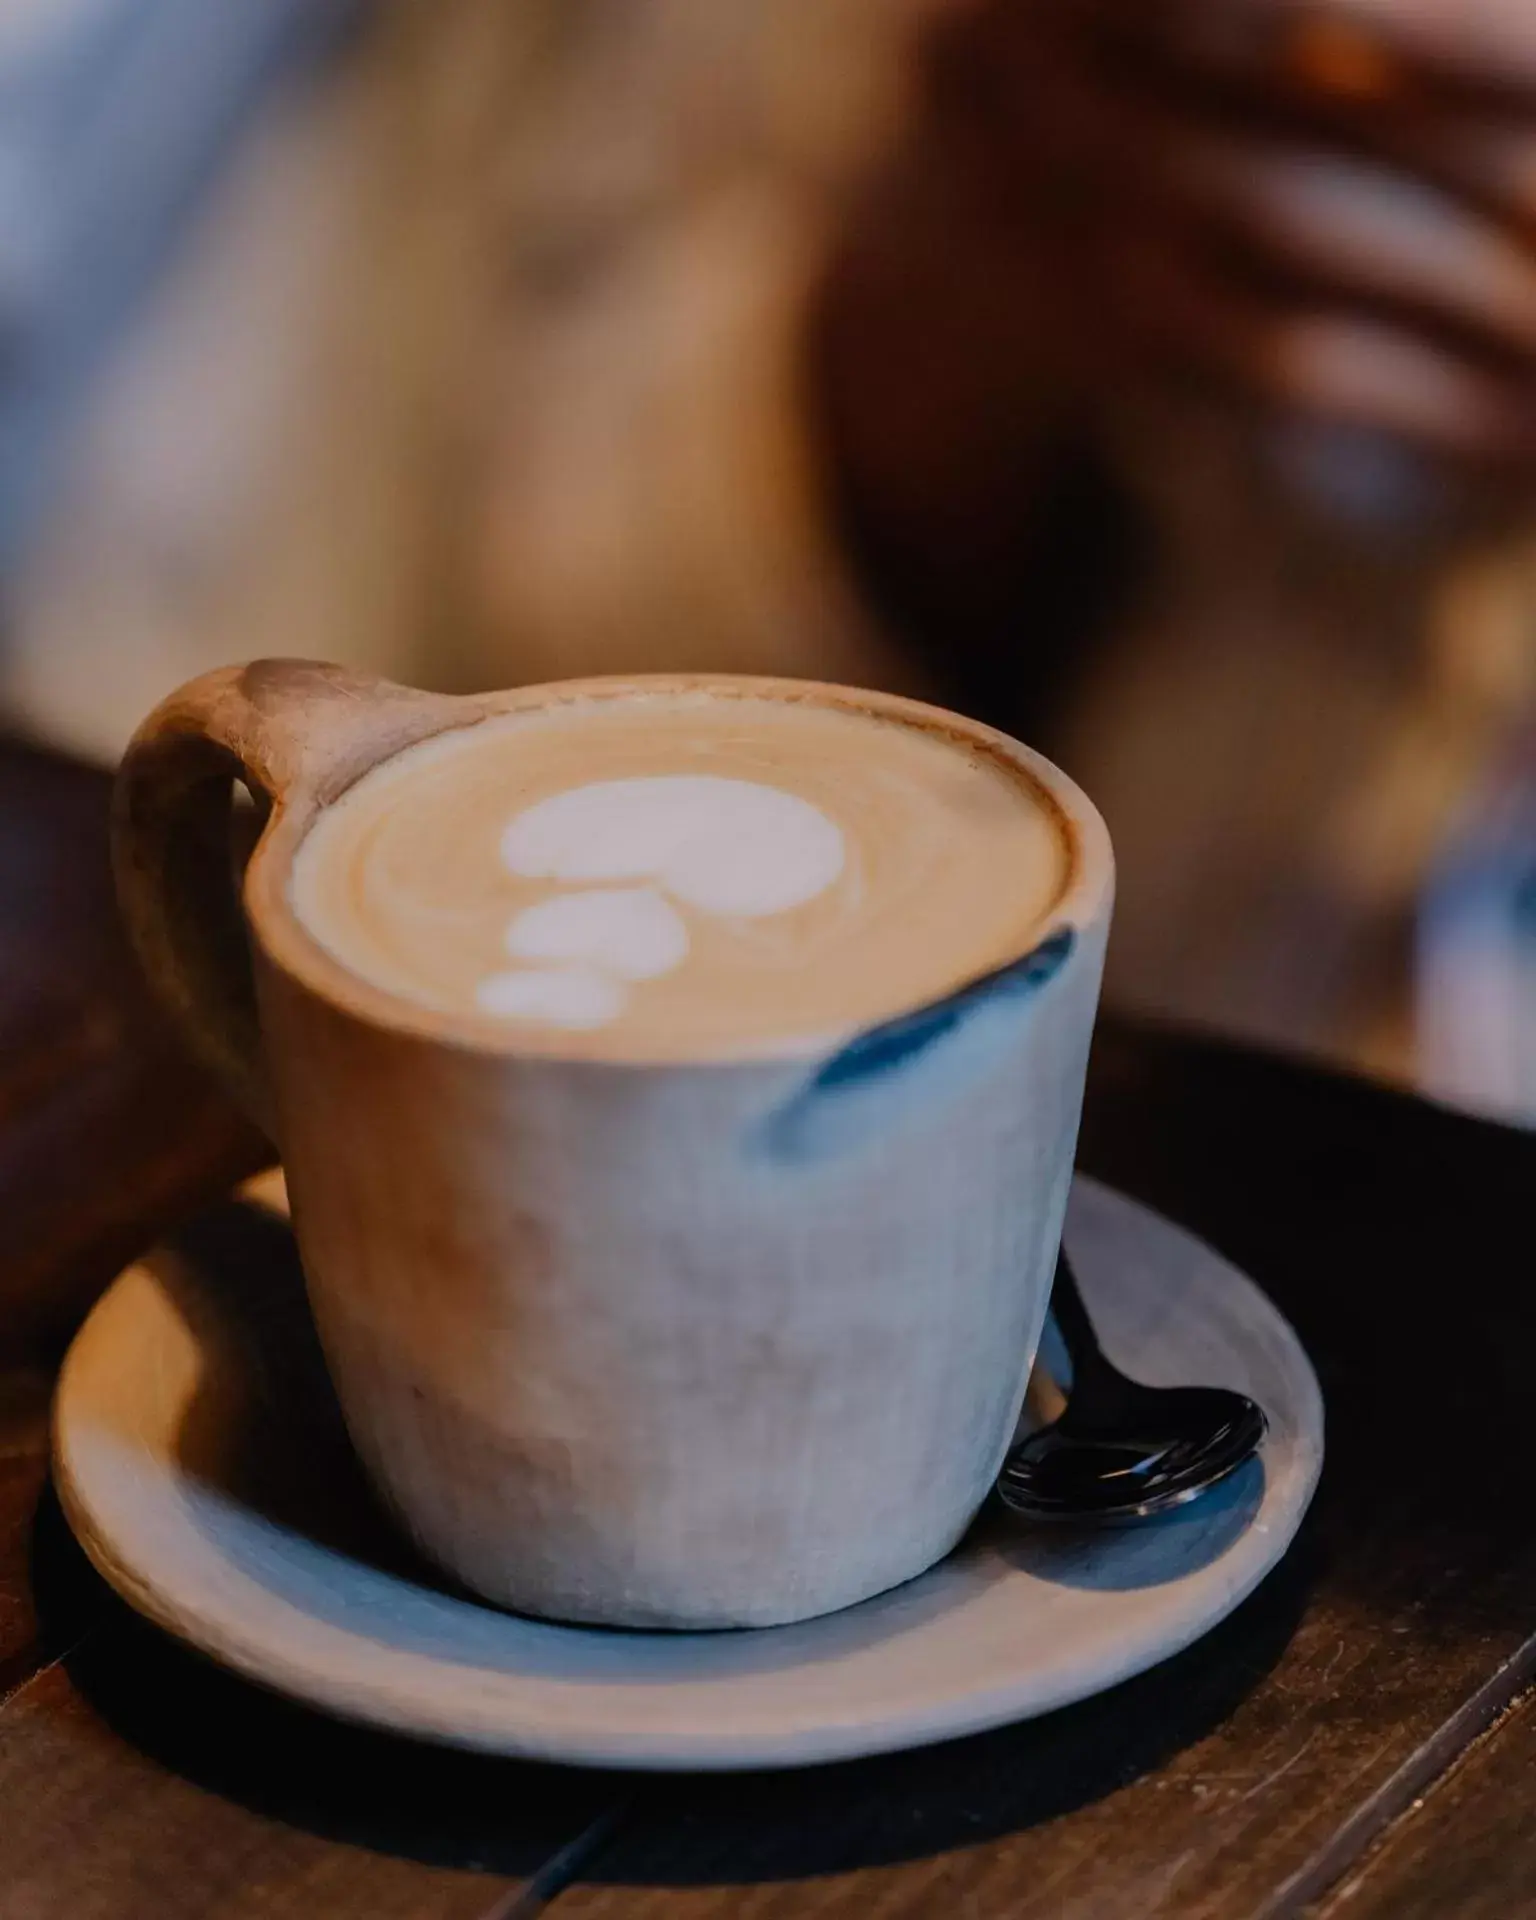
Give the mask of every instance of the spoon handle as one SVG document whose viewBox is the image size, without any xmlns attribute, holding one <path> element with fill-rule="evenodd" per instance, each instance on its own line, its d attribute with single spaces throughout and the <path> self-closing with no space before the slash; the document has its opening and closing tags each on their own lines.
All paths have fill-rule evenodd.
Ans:
<svg viewBox="0 0 1536 1920">
<path fill-rule="evenodd" d="M 1075 1373 L 1081 1367 L 1102 1361 L 1104 1356 L 1069 1259 L 1063 1245 L 1058 1254 L 1050 1302 L 1050 1309 L 1072 1361 Z"/>
</svg>

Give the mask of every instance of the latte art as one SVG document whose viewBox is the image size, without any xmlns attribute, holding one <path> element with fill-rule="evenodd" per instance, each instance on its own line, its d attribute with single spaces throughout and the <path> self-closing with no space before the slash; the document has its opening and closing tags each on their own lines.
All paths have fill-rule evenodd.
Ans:
<svg viewBox="0 0 1536 1920">
<path fill-rule="evenodd" d="M 754 916 L 781 912 L 809 901 L 836 879 L 846 861 L 843 834 L 817 807 L 791 793 L 745 779 L 693 774 L 595 782 L 550 797 L 512 820 L 501 840 L 502 857 L 513 874 L 569 880 L 614 880 L 650 876 L 687 904 L 716 914 Z"/>
<path fill-rule="evenodd" d="M 554 896 L 523 909 L 507 927 L 506 951 L 516 958 L 590 963 L 628 981 L 654 978 L 673 970 L 685 960 L 690 944 L 686 924 L 676 909 L 655 888 L 614 888 Z"/>
<path fill-rule="evenodd" d="M 758 918 L 805 904 L 833 883 L 845 864 L 844 838 L 835 824 L 810 803 L 772 787 L 715 776 L 661 776 L 587 784 L 550 797 L 514 818 L 501 838 L 501 855 L 509 870 L 518 876 L 564 880 L 618 880 L 648 873 L 656 883 L 647 888 L 592 890 L 550 897 L 521 911 L 507 929 L 507 950 L 518 958 L 568 961 L 565 978 L 546 969 L 541 989 L 527 987 L 523 974 L 493 974 L 477 988 L 477 1003 L 489 1013 L 520 1009 L 535 992 L 553 1023 L 575 1027 L 596 1026 L 620 1013 L 628 996 L 616 983 L 657 977 L 682 965 L 691 946 L 686 924 L 663 890 L 700 912 Z M 616 990 L 594 989 L 586 976 L 606 974 Z"/>
<path fill-rule="evenodd" d="M 562 1036 L 561 1045 L 616 1058 L 711 1058 L 790 1048 L 902 1012 L 1020 954 L 1065 884 L 1066 844 L 1054 811 L 1018 766 L 921 726 L 846 708 L 742 694 L 636 691 L 512 713 L 410 748 L 367 775 L 315 823 L 294 865 L 293 903 L 315 939 L 358 974 L 398 996 L 485 1028 Z"/>
</svg>

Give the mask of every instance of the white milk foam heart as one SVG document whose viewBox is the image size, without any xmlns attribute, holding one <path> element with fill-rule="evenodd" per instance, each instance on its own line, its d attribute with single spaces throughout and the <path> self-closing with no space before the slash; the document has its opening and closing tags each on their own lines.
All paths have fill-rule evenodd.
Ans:
<svg viewBox="0 0 1536 1920">
<path fill-rule="evenodd" d="M 509 955 L 520 960 L 587 961 L 627 980 L 653 979 L 673 970 L 686 958 L 690 945 L 687 927 L 680 914 L 656 888 L 610 888 L 554 896 L 523 909 L 509 924 L 504 941 Z"/>
<path fill-rule="evenodd" d="M 690 945 L 687 927 L 666 893 L 698 911 L 722 917 L 755 918 L 781 913 L 811 901 L 837 880 L 847 860 L 843 832 L 824 812 L 799 796 L 758 782 L 710 775 L 664 775 L 593 782 L 549 796 L 513 818 L 501 837 L 503 864 L 517 877 L 575 882 L 651 881 L 652 885 L 593 889 L 553 896 L 521 911 L 506 929 L 505 948 L 514 959 L 568 964 L 498 972 L 479 983 L 476 1003 L 487 1013 L 577 1028 L 600 1026 L 624 1010 L 628 982 L 656 978 L 684 964 Z"/>
<path fill-rule="evenodd" d="M 622 1011 L 627 995 L 626 986 L 612 975 L 583 964 L 502 972 L 485 979 L 477 993 L 478 1003 L 485 1012 L 505 1018 L 529 1019 L 573 1029 L 585 1029 L 604 1025 Z"/>
</svg>

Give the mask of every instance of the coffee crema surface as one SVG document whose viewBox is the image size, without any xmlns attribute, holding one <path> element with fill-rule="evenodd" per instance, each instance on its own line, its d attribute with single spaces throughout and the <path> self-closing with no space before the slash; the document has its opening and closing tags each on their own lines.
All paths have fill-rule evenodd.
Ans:
<svg viewBox="0 0 1536 1920">
<path fill-rule="evenodd" d="M 442 734 L 374 768 L 317 818 L 294 862 L 291 899 L 302 924 L 332 957 L 376 987 L 464 1026 L 607 1059 L 698 1060 L 789 1053 L 912 1009 L 1023 954 L 1067 885 L 1068 833 L 1049 797 L 1003 755 L 921 724 L 826 702 L 699 690 L 566 698 Z"/>
</svg>

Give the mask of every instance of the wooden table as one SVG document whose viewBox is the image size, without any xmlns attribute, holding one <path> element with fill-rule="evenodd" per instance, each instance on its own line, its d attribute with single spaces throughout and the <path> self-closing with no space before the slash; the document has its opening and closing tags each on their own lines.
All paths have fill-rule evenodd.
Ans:
<svg viewBox="0 0 1536 1920">
<path fill-rule="evenodd" d="M 348 1729 L 235 1681 L 140 1623 L 88 1572 L 45 1487 L 49 1374 L 81 1306 L 135 1244 L 260 1161 L 262 1147 L 179 1058 L 137 990 L 112 922 L 103 856 L 104 779 L 14 748 L 0 751 L 0 1910 L 7 1920 L 170 1920 L 177 1916 L 455 1916 L 480 1920 L 553 1911 L 557 1920 L 695 1920 L 728 1915 L 1130 1920 L 1129 1916 L 1512 1916 L 1536 1912 L 1536 1705 L 1521 1698 L 1536 1665 L 1536 1450 L 1526 1417 L 1536 1326 L 1529 1247 L 1536 1200 L 1536 1143 L 1371 1087 L 1180 1033 L 1106 1024 L 1094 1060 L 1083 1164 L 1196 1228 L 1266 1285 L 1308 1343 L 1329 1399 L 1329 1460 L 1315 1509 L 1293 1553 L 1241 1610 L 1197 1647 L 1108 1695 L 1040 1721 L 923 1752 L 791 1775 L 626 1778 L 476 1759 Z"/>
</svg>

